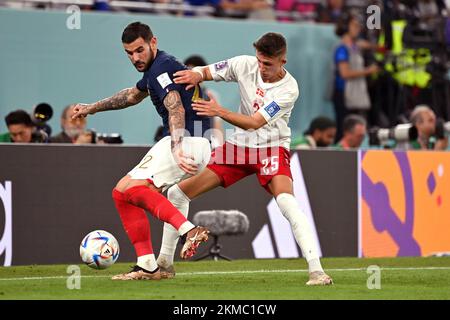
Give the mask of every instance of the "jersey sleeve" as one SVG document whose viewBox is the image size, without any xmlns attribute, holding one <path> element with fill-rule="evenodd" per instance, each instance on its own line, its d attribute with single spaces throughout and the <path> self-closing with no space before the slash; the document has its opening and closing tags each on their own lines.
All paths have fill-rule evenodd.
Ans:
<svg viewBox="0 0 450 320">
<path fill-rule="evenodd" d="M 208 66 L 211 74 L 213 78 L 213 80 L 218 81 L 237 82 L 238 72 L 243 70 L 246 68 L 243 68 L 246 62 L 246 56 L 238 56 L 233 58 L 232 58 L 211 64 Z"/>
<path fill-rule="evenodd" d="M 160 100 L 163 101 L 168 92 L 174 90 L 181 92 L 183 91 L 186 86 L 174 83 L 173 78 L 173 74 L 178 71 L 183 69 L 182 67 L 170 61 L 165 61 L 152 71 L 149 78 L 149 84 Z"/>
<path fill-rule="evenodd" d="M 288 91 L 281 93 L 275 97 L 272 101 L 268 103 L 257 111 L 264 117 L 268 124 L 271 124 L 284 115 L 292 110 L 296 101 L 298 97 L 298 90 L 291 90 L 293 91 Z"/>
<path fill-rule="evenodd" d="M 344 45 L 340 45 L 342 46 L 337 47 L 335 53 L 335 61 L 336 65 L 340 63 L 341 62 L 348 62 L 349 60 L 349 53 L 347 47 Z"/>
<path fill-rule="evenodd" d="M 145 76 L 143 78 L 136 83 L 136 88 L 141 91 L 143 92 L 147 92 L 147 80 Z"/>
</svg>

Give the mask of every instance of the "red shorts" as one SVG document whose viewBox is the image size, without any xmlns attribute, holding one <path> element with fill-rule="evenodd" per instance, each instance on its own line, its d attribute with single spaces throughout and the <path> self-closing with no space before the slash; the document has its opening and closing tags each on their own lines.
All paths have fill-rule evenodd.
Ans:
<svg viewBox="0 0 450 320">
<path fill-rule="evenodd" d="M 228 187 L 247 176 L 252 174 L 256 174 L 260 184 L 270 193 L 268 185 L 274 176 L 279 175 L 286 175 L 292 179 L 290 167 L 290 154 L 288 150 L 282 147 L 256 148 L 239 147 L 228 142 L 223 145 L 213 150 L 210 161 L 207 167 L 211 170 L 221 179 L 223 187 Z"/>
</svg>

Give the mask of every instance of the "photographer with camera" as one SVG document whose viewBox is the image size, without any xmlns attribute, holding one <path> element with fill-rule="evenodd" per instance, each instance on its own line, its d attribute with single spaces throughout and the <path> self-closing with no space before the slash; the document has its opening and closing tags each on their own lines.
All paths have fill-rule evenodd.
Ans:
<svg viewBox="0 0 450 320">
<path fill-rule="evenodd" d="M 91 131 L 86 130 L 87 123 L 86 118 L 79 118 L 75 120 L 70 119 L 73 112 L 74 105 L 67 105 L 64 109 L 61 115 L 61 125 L 62 131 L 58 134 L 50 138 L 50 143 L 61 143 L 82 144 L 86 144 L 95 143 L 95 134 Z"/>
<path fill-rule="evenodd" d="M 411 123 L 417 130 L 417 139 L 413 140 L 406 144 L 406 149 L 423 150 L 446 150 L 448 146 L 448 137 L 446 137 L 443 130 L 438 130 L 439 126 L 437 126 L 436 116 L 433 110 L 428 105 L 419 105 L 415 107 L 410 116 Z M 401 148 L 400 143 L 397 147 Z"/>
<path fill-rule="evenodd" d="M 11 112 L 5 117 L 5 121 L 8 128 L 8 133 L 0 134 L 0 142 L 23 143 L 44 143 L 48 142 L 48 136 L 44 130 L 40 130 L 32 120 L 31 116 L 27 112 L 23 110 L 17 110 Z"/>
</svg>

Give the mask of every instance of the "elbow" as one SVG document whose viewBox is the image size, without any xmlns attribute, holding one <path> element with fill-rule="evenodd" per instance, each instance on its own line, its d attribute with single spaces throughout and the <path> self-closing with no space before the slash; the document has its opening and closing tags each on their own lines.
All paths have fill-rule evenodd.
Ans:
<svg viewBox="0 0 450 320">
<path fill-rule="evenodd" d="M 249 125 L 248 123 L 248 128 L 245 129 L 247 130 L 256 130 L 262 127 L 262 125 L 256 121 L 251 122 Z"/>
<path fill-rule="evenodd" d="M 351 78 L 350 74 L 345 72 L 343 74 L 341 71 L 340 76 L 343 78 L 341 79 L 347 80 Z"/>
</svg>

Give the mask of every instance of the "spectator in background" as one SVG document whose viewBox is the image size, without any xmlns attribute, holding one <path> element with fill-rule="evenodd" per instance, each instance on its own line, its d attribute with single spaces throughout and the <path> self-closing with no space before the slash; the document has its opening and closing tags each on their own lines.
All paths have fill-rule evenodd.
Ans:
<svg viewBox="0 0 450 320">
<path fill-rule="evenodd" d="M 361 31 L 362 27 L 357 16 L 351 13 L 346 13 L 341 17 L 336 26 L 335 32 L 341 39 L 340 43 L 336 48 L 334 53 L 335 73 L 335 77 L 333 95 L 333 100 L 336 118 L 337 128 L 336 140 L 341 139 L 343 131 L 343 119 L 350 113 L 357 113 L 366 115 L 371 105 L 367 88 L 366 76 L 376 73 L 379 69 L 376 63 L 364 68 L 364 60 L 360 49 L 367 49 L 371 46 L 365 41 L 358 41 L 358 37 Z"/>
<path fill-rule="evenodd" d="M 341 149 L 347 150 L 348 149 L 356 149 L 360 147 L 366 135 L 367 130 L 367 126 L 366 121 L 363 117 L 355 114 L 352 114 L 347 116 L 344 120 L 343 125 L 343 137 L 336 146 Z"/>
<path fill-rule="evenodd" d="M 283 22 L 302 21 L 315 21 L 317 18 L 317 9 L 319 4 L 315 1 L 311 1 L 285 0 L 277 0 L 275 6 L 276 10 L 280 13 L 278 20 Z"/>
<path fill-rule="evenodd" d="M 111 11 L 111 8 L 109 4 L 109 0 L 95 0 L 93 1 L 92 10 L 99 11 Z"/>
<path fill-rule="evenodd" d="M 32 120 L 30 116 L 26 111 L 22 110 L 18 110 L 11 112 L 5 117 L 5 121 L 9 132 L 4 134 L 0 134 L 0 142 L 25 143 L 38 143 L 47 142 L 48 138 L 47 134 L 42 130 L 37 130 L 35 125 Z"/>
<path fill-rule="evenodd" d="M 210 138 L 213 149 L 218 146 L 222 145 L 224 141 L 224 135 L 223 122 L 221 118 L 216 116 L 217 117 L 211 117 L 211 128 L 215 129 L 212 133 Z M 185 59 L 184 64 L 190 69 L 197 67 L 207 66 L 207 63 L 203 57 L 199 55 L 193 55 Z M 207 93 L 212 93 L 215 97 L 217 101 L 219 101 L 219 97 L 217 93 L 209 89 L 205 88 L 203 84 L 201 83 L 198 85 L 201 86 L 204 93 L 205 99 L 209 99 Z"/>
<path fill-rule="evenodd" d="M 303 133 L 305 134 L 301 136 L 292 140 L 291 145 L 291 149 L 313 149 L 319 147 L 327 147 L 331 145 L 334 141 L 336 133 L 336 125 L 335 121 L 327 117 L 323 116 L 319 116 L 314 119 L 310 124 L 309 128 Z"/>
<path fill-rule="evenodd" d="M 59 134 L 50 138 L 50 143 L 63 143 L 84 144 L 95 143 L 92 131 L 87 131 L 86 128 L 87 123 L 86 118 L 79 118 L 75 120 L 71 119 L 75 105 L 67 105 L 63 110 L 60 121 L 62 130 Z"/>
<path fill-rule="evenodd" d="M 342 15 L 347 9 L 345 6 L 345 0 L 327 0 L 326 5 L 320 4 L 318 5 L 317 9 L 316 22 L 323 23 L 337 23 Z"/>
<path fill-rule="evenodd" d="M 185 2 L 193 6 L 205 6 L 209 5 L 215 7 L 216 11 L 215 15 L 220 17 L 241 18 L 246 18 L 264 20 L 275 20 L 275 14 L 273 10 L 273 0 L 199 0 L 185 0 Z M 186 15 L 194 15 L 194 12 L 187 12 Z"/>
<path fill-rule="evenodd" d="M 396 146 L 400 149 L 429 150 L 446 150 L 448 146 L 448 138 L 443 133 L 441 137 L 438 137 L 436 130 L 436 116 L 433 110 L 429 106 L 425 105 L 419 105 L 415 107 L 410 116 L 410 120 L 412 125 L 416 127 L 418 135 L 417 139 L 412 141 L 405 145 Z"/>
</svg>

